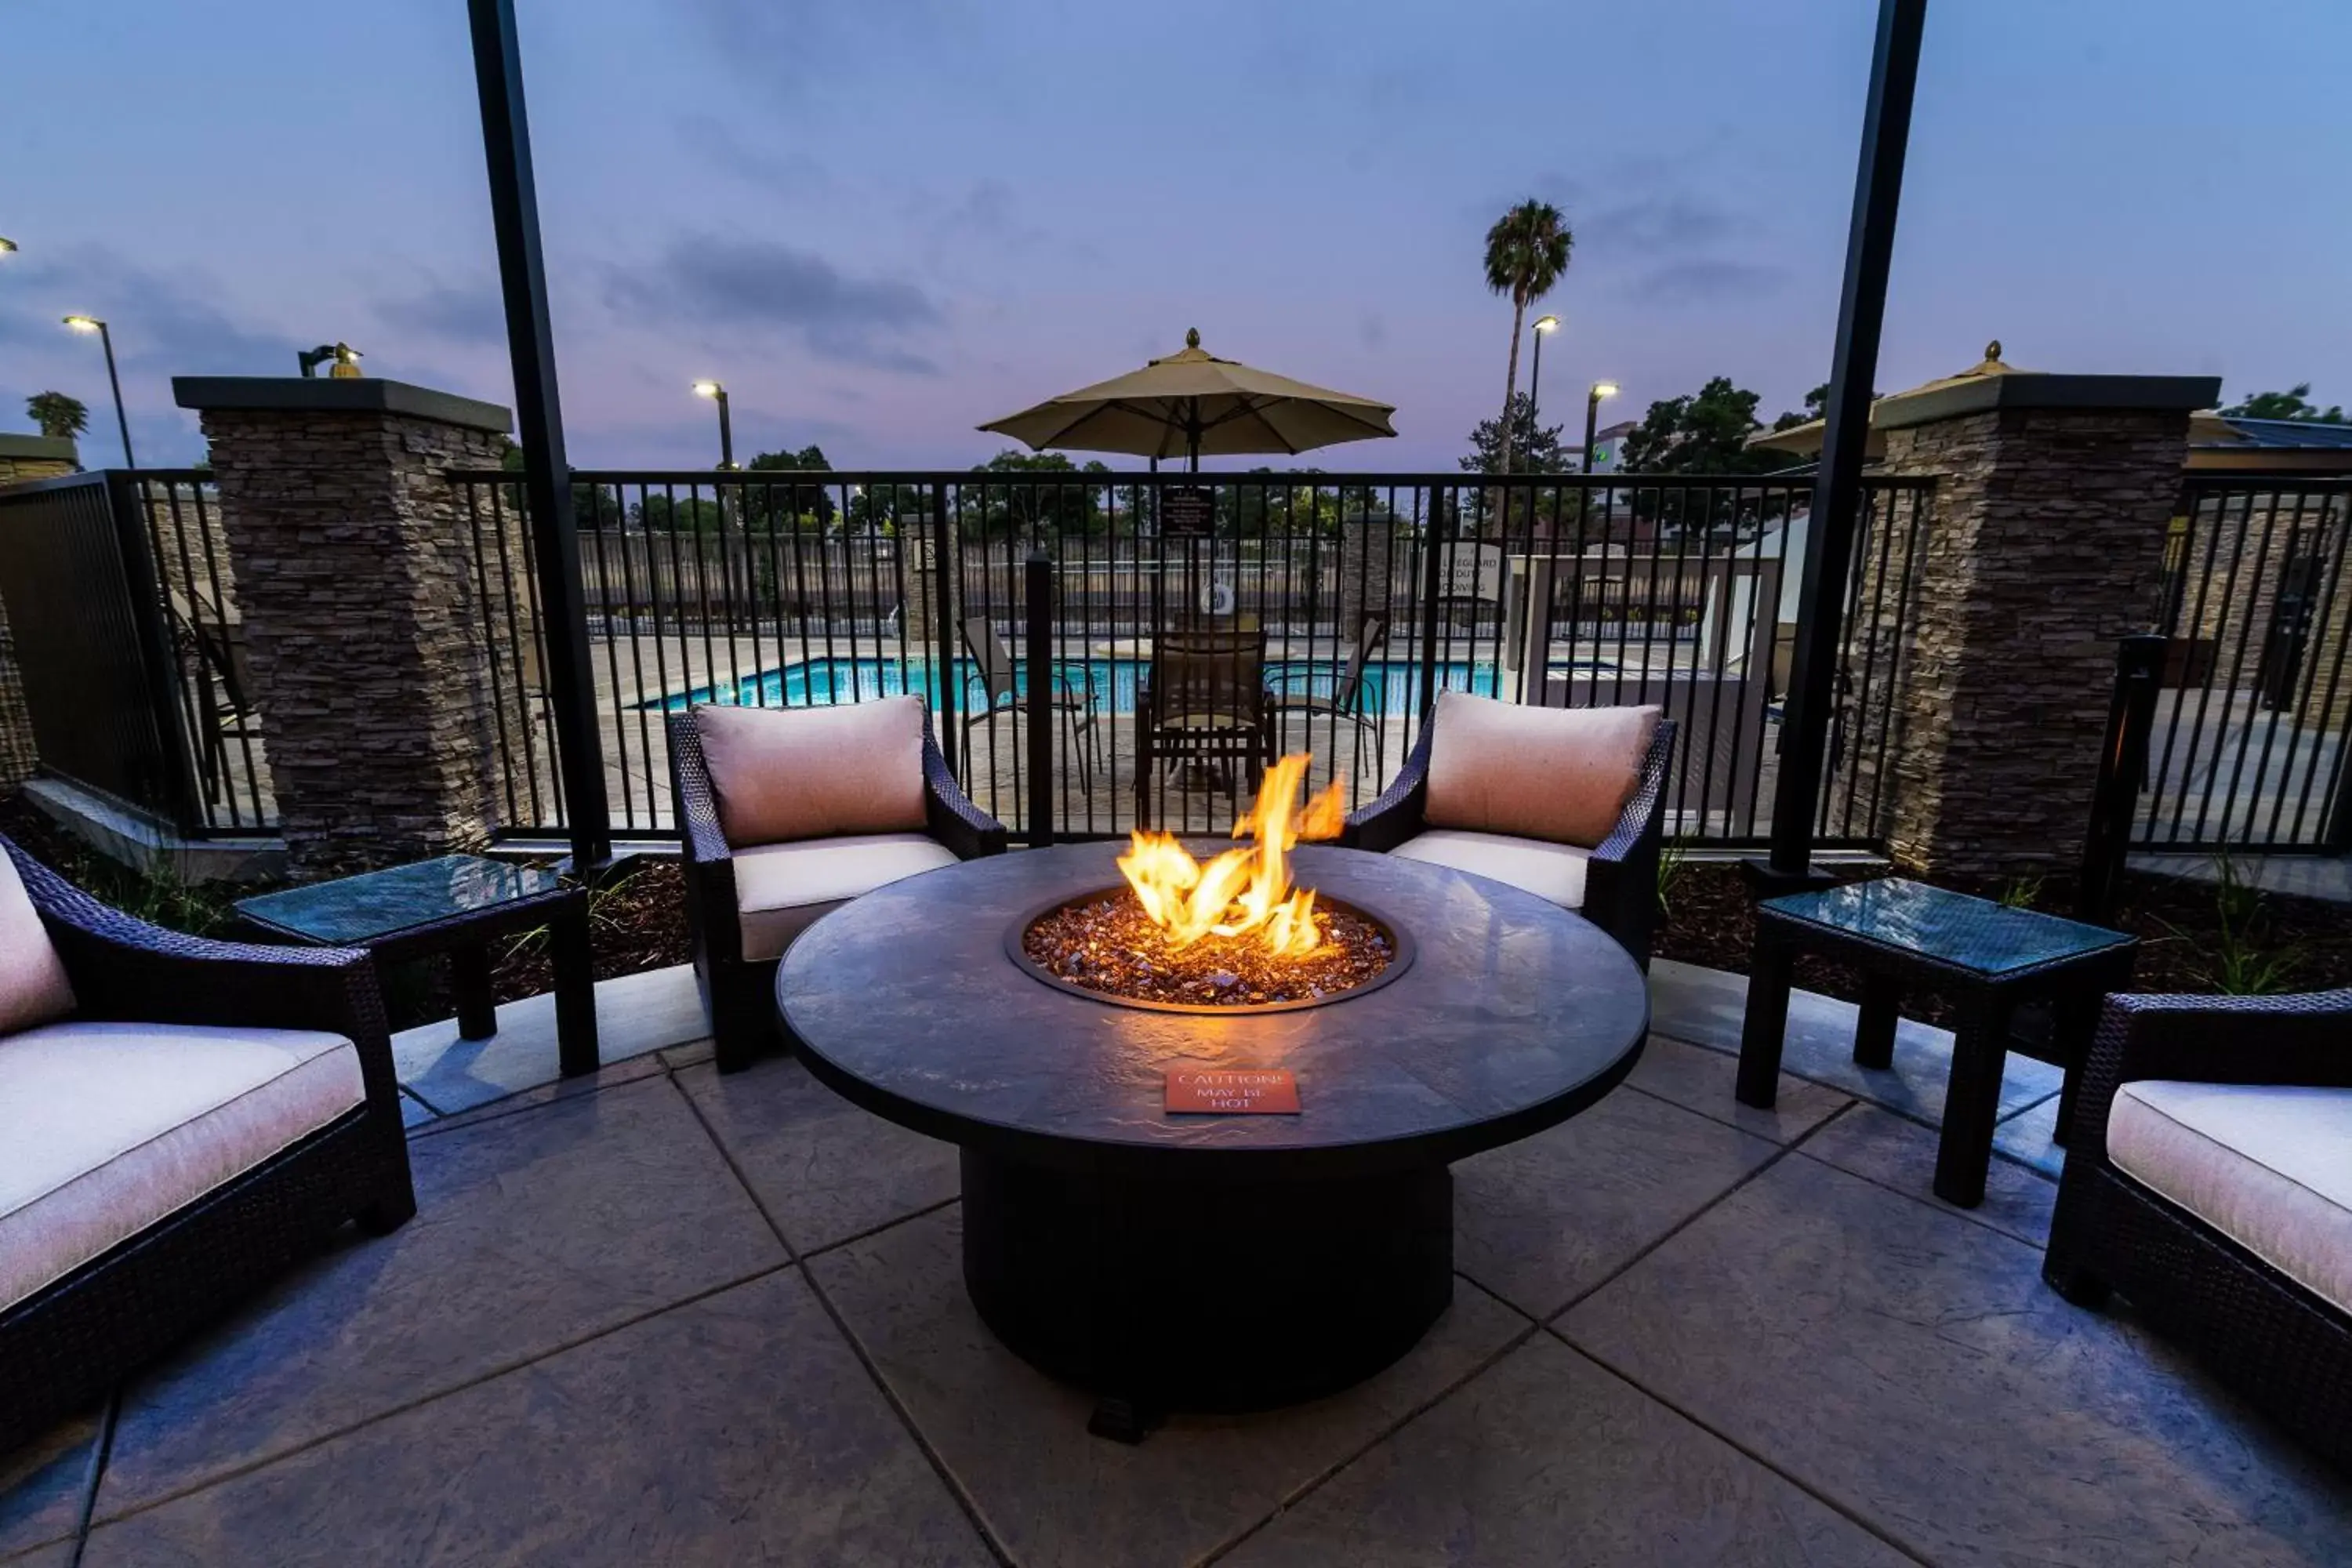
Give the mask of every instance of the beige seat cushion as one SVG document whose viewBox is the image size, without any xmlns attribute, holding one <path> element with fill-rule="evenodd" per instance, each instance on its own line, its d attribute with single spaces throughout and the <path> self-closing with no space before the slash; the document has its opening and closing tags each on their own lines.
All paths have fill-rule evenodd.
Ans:
<svg viewBox="0 0 2352 1568">
<path fill-rule="evenodd" d="M 1513 885 L 1569 910 L 1580 910 L 1583 901 L 1590 852 L 1582 847 L 1509 836 L 1435 828 L 1414 837 L 1392 851 L 1396 856 L 1439 864 Z"/>
<path fill-rule="evenodd" d="M 363 1101 L 359 1055 L 350 1040 L 329 1033 L 79 1021 L 47 1026 L 0 1039 L 0 1307 L 19 1300 L 230 1180 Z"/>
<path fill-rule="evenodd" d="M 936 841 L 919 834 L 890 834 L 836 837 L 759 847 L 736 852 L 732 858 L 744 959 L 757 961 L 779 958 L 793 937 L 828 910 L 885 884 L 957 863 L 956 855 Z"/>
<path fill-rule="evenodd" d="M 926 821 L 922 753 L 925 721 L 919 699 L 908 696 L 826 707 L 773 710 L 704 704 L 692 710 L 713 784 L 723 833 L 733 847 L 822 837 L 922 830 Z"/>
<path fill-rule="evenodd" d="M 2352 1313 L 2352 1089 L 2232 1085 L 2152 1080 L 2126 1083 L 2117 1093 L 2109 1121 L 2107 1152 L 2116 1168 L 2200 1219 L 2340 1310 Z"/>
<path fill-rule="evenodd" d="M 48 1022 L 72 1012 L 77 1001 L 60 959 L 10 857 L 0 851 L 0 1036 Z"/>
<path fill-rule="evenodd" d="M 1658 707 L 1557 709 L 1520 705 L 1449 690 L 1440 692 L 1435 710 L 1424 813 L 1426 825 L 1593 847 L 1607 839 L 1638 784 L 1640 768 L 1661 718 Z"/>
</svg>

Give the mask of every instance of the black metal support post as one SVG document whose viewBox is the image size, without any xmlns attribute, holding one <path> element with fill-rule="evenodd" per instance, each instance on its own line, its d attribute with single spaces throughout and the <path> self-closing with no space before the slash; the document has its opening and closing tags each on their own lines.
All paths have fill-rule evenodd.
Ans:
<svg viewBox="0 0 2352 1568">
<path fill-rule="evenodd" d="M 937 739 L 951 773 L 957 771 L 964 752 L 962 730 L 957 719 L 961 693 L 955 668 L 960 629 L 955 596 L 961 555 L 949 512 L 949 495 L 945 485 L 929 486 L 933 581 L 930 590 L 933 595 L 934 667 L 938 672 Z"/>
<path fill-rule="evenodd" d="M 1034 849 L 1050 847 L 1054 841 L 1052 788 L 1054 741 L 1053 714 L 1053 562 L 1042 549 L 1033 549 L 1024 563 L 1025 610 L 1025 703 L 1028 730 L 1027 744 L 1029 844 Z"/>
<path fill-rule="evenodd" d="M 1446 547 L 1443 488 L 1433 483 L 1429 488 L 1429 503 L 1423 530 L 1421 587 L 1420 712 L 1425 727 L 1433 712 L 1441 676 L 1437 667 L 1439 599 L 1444 574 L 1440 552 Z"/>
<path fill-rule="evenodd" d="M 2111 919 L 2130 843 L 2132 820 L 2144 778 L 2168 641 L 2162 635 L 2142 634 L 2121 638 L 2117 646 L 2116 682 L 2079 879 L 2076 918 L 2095 924 L 2106 924 Z"/>
<path fill-rule="evenodd" d="M 1789 704 L 1782 730 L 1769 864 L 1759 869 L 1765 885 L 1801 883 L 1808 877 L 1842 641 L 1844 596 L 1862 500 L 1862 481 L 1874 378 L 1927 0 L 1881 0 L 1853 202 L 1824 435 L 1808 532 Z"/>
<path fill-rule="evenodd" d="M 1543 341 L 1549 334 L 1538 324 L 1533 331 L 1532 362 L 1529 388 L 1531 427 L 1540 430 L 1540 414 L 1539 393 L 1541 354 Z"/>
<path fill-rule="evenodd" d="M 553 715 L 573 868 L 585 874 L 602 868 L 612 858 L 609 813 L 580 572 L 580 552 L 562 424 L 513 0 L 467 0 L 512 370 L 519 433 L 525 461 L 523 483 L 545 631 L 547 693 Z"/>
<path fill-rule="evenodd" d="M 1593 449 L 1597 435 L 1597 416 L 1601 395 L 1597 386 L 1588 391 L 1583 448 L 1581 456 L 1580 472 L 1589 475 L 1592 470 L 1594 457 Z"/>
<path fill-rule="evenodd" d="M 730 411 L 728 395 L 724 388 L 720 386 L 715 394 L 719 421 L 721 447 L 721 468 L 732 471 L 735 467 L 732 450 Z"/>
<path fill-rule="evenodd" d="M 133 453 L 109 326 L 101 320 L 99 327 L 124 456 L 126 468 L 135 469 L 137 466 Z"/>
</svg>

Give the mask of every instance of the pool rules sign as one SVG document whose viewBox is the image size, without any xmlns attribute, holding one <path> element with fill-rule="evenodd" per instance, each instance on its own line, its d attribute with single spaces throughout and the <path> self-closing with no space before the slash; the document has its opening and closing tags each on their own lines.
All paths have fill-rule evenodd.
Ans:
<svg viewBox="0 0 2352 1568">
<path fill-rule="evenodd" d="M 1242 1114 L 1297 1114 L 1301 1109 L 1294 1074 L 1285 1069 L 1177 1068 L 1165 1073 L 1165 1110 L 1171 1113 Z"/>
</svg>

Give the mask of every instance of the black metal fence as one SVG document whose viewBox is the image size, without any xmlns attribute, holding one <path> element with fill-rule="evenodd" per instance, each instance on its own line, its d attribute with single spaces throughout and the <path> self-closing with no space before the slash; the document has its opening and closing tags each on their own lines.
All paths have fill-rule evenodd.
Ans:
<svg viewBox="0 0 2352 1568">
<path fill-rule="evenodd" d="M 2189 478 L 2168 539 L 2157 626 L 2169 639 L 2135 846 L 2153 849 L 2343 850 L 2352 847 L 2352 811 L 2347 810 L 2347 731 L 2352 728 L 2352 579 L 2347 579 L 2347 516 L 2352 514 L 2352 479 L 2218 472 Z"/>
<path fill-rule="evenodd" d="M 9 487 L 0 497 L 0 594 L 7 606 L 25 697 L 43 768 L 193 836 L 268 830 L 275 819 L 259 718 L 252 702 L 232 576 L 207 477 L 192 470 L 97 471 Z"/>
<path fill-rule="evenodd" d="M 1138 824 L 1223 832 L 1250 795 L 1253 755 L 1309 750 L 1317 784 L 1338 780 L 1354 804 L 1369 801 L 1403 762 L 1440 688 L 1554 707 L 1658 702 L 1684 729 L 1667 804 L 1672 831 L 1693 840 L 1752 845 L 1769 829 L 1778 725 L 1810 479 L 1110 473 L 577 473 L 574 492 L 614 828 L 624 836 L 672 832 L 663 715 L 698 700 L 799 707 L 911 692 L 925 696 L 958 773 L 980 804 L 1017 828 L 1045 790 L 1057 835 L 1117 835 Z M 1927 486 L 1874 481 L 1849 597 L 1853 613 L 1822 833 L 1828 841 L 1868 845 L 1882 836 L 1885 724 L 1865 721 L 1889 700 Z M 562 820 L 528 574 L 529 536 L 513 473 L 457 472 L 485 574 L 486 631 L 503 726 L 498 760 L 515 829 L 551 832 Z M 1053 731 L 1049 777 L 1035 776 L 1022 706 L 1024 562 L 1034 550 L 1052 563 Z M 1202 743 L 1199 731 L 1240 726 L 1259 738 L 1252 747 Z M 1208 647 L 1226 668 L 1204 687 L 1197 665 Z M 1171 712 L 1173 691 L 1189 691 L 1202 712 Z"/>
</svg>

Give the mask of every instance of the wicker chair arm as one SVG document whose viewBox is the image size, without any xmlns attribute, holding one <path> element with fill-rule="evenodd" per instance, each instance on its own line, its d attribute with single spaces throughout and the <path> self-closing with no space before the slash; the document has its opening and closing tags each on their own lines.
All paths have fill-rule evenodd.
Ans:
<svg viewBox="0 0 2352 1568">
<path fill-rule="evenodd" d="M 2264 996 L 2116 994 L 2108 996 L 2084 1068 L 2076 1128 L 2095 1137 L 2093 1146 L 2104 1150 L 2107 1121 L 2116 1091 L 2127 1081 L 2166 1079 L 2235 1084 L 2352 1088 L 2352 988 L 2333 991 Z"/>
<path fill-rule="evenodd" d="M 1426 727 L 1398 773 L 1380 797 L 1349 816 L 1343 828 L 1342 844 L 1379 854 L 1390 851 L 1422 831 L 1426 800 L 1426 788 L 1433 730 Z"/>
<path fill-rule="evenodd" d="M 705 954 L 725 962 L 740 959 L 740 932 L 731 849 L 721 828 L 705 753 L 690 713 L 671 715 L 668 720 L 673 799 L 681 837 L 681 871 L 689 925 Z"/>
<path fill-rule="evenodd" d="M 1006 846 L 1006 828 L 968 797 L 955 779 L 938 744 L 927 729 L 923 749 L 927 826 L 930 835 L 964 860 L 1002 853 Z"/>
<path fill-rule="evenodd" d="M 371 1099 L 396 1094 L 385 1012 L 373 956 L 363 950 L 268 945 L 218 941 L 164 929 L 106 906 L 1 837 L 57 950 L 76 994 L 78 1018 L 229 1027 L 314 1030 L 342 1035 L 358 1046 Z"/>
<path fill-rule="evenodd" d="M 1635 786 L 1610 835 L 1593 849 L 1587 862 L 1583 913 L 1612 934 L 1646 967 L 1657 917 L 1657 879 L 1663 834 L 1663 802 L 1676 731 L 1673 721 L 1660 721 L 1642 763 Z"/>
</svg>

